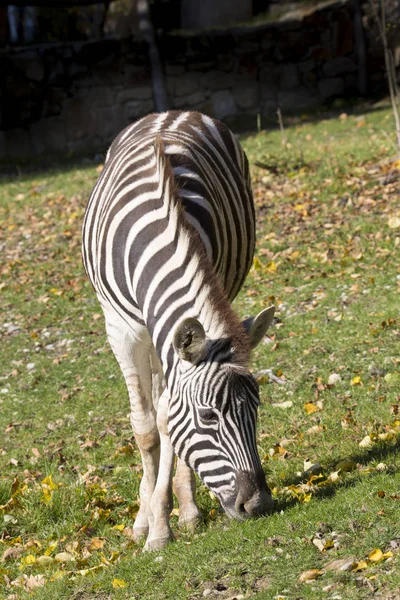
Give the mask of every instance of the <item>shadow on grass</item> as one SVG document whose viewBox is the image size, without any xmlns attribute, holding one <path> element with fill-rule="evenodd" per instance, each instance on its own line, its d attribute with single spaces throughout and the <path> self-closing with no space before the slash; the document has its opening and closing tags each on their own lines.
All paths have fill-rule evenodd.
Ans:
<svg viewBox="0 0 400 600">
<path fill-rule="evenodd" d="M 55 155 L 35 156 L 27 158 L 15 159 L 0 159 L 0 183 L 8 183 L 11 181 L 17 181 L 21 182 L 35 175 L 45 175 L 49 177 L 77 169 L 90 169 L 104 162 L 106 153 L 106 148 L 98 152 L 84 153 L 77 155 Z"/>
<path fill-rule="evenodd" d="M 345 459 L 363 465 L 367 465 L 373 460 L 378 460 L 382 461 L 387 460 L 393 455 L 398 455 L 400 451 L 400 439 L 397 443 L 389 445 L 383 444 L 378 444 L 374 447 L 364 452 L 359 452 L 349 456 Z M 359 483 L 361 474 L 355 470 L 348 473 L 347 477 L 334 483 L 329 483 L 324 485 L 313 490 L 313 496 L 317 499 L 331 498 L 340 490 L 355 486 Z M 275 504 L 272 512 L 276 513 L 289 508 L 299 503 L 298 499 L 294 497 L 286 499 L 278 499 Z M 300 476 L 292 477 L 282 481 L 282 485 L 285 487 L 292 485 L 296 486 L 309 480 L 311 474 L 303 474 Z M 321 465 L 321 472 L 331 472 L 335 470 L 335 465 L 344 460 L 342 456 L 330 461 L 324 469 Z M 375 470 L 368 473 L 369 477 L 374 477 L 382 473 Z M 390 473 L 390 470 L 386 471 Z"/>
<path fill-rule="evenodd" d="M 16 180 L 21 181 L 35 174 L 47 173 L 50 177 L 53 173 L 65 172 L 78 168 L 92 167 L 104 162 L 107 147 L 99 147 L 98 151 L 89 151 L 71 155 L 70 153 L 54 155 L 50 154 L 18 158 L 0 159 L 0 183 L 5 180 Z M 358 99 L 336 100 L 330 105 L 322 107 L 305 115 L 301 111 L 282 115 L 285 129 L 289 129 L 303 123 L 315 123 L 323 120 L 336 119 L 343 111 L 351 115 L 360 115 L 387 110 L 390 106 L 390 102 L 377 97 L 367 101 Z M 258 115 L 243 115 L 224 119 L 225 123 L 236 133 L 244 137 L 258 133 L 260 124 Z M 273 117 L 267 117 L 261 116 L 261 130 L 279 130 L 278 118 Z M 120 132 L 116 131 L 115 136 Z"/>
</svg>

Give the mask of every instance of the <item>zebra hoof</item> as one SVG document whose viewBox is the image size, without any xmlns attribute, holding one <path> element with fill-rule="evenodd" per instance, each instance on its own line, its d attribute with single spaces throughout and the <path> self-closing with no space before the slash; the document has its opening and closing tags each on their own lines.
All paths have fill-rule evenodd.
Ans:
<svg viewBox="0 0 400 600">
<path fill-rule="evenodd" d="M 198 527 L 202 520 L 202 518 L 200 514 L 199 515 L 191 518 L 185 519 L 184 518 L 179 520 L 179 528 L 185 530 L 186 530 L 191 533 L 194 533 Z"/>
<path fill-rule="evenodd" d="M 149 540 L 148 539 L 146 543 L 143 550 L 147 552 L 150 552 L 162 550 L 172 541 L 173 541 L 173 537 L 168 537 L 166 538 L 160 538 Z"/>
<path fill-rule="evenodd" d="M 136 527 L 138 528 L 133 527 L 133 539 L 136 543 L 137 542 L 141 540 L 147 536 L 149 532 L 149 528 L 147 527 Z"/>
</svg>

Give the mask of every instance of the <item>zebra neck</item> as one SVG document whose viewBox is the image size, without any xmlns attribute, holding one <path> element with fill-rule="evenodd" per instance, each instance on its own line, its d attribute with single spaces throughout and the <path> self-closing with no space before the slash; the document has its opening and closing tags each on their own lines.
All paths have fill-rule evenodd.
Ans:
<svg viewBox="0 0 400 600">
<path fill-rule="evenodd" d="M 231 362 L 241 366 L 247 366 L 249 354 L 249 340 L 238 318 L 235 314 L 223 290 L 220 282 L 205 254 L 196 245 L 197 240 L 191 231 L 189 237 L 183 228 L 176 238 L 176 247 L 164 265 L 164 279 L 159 272 L 155 275 L 146 291 L 143 304 L 143 314 L 167 378 L 175 363 L 175 352 L 173 348 L 173 340 L 175 329 L 182 320 L 189 317 L 198 319 L 204 328 L 208 340 L 214 342 L 221 341 L 223 346 L 230 349 L 223 355 Z"/>
</svg>

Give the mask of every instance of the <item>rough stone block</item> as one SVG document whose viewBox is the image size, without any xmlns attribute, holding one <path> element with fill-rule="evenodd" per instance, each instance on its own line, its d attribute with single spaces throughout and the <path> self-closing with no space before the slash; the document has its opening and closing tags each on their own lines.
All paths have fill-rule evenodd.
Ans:
<svg viewBox="0 0 400 600">
<path fill-rule="evenodd" d="M 198 90 L 199 86 L 199 74 L 186 73 L 186 74 L 176 77 L 175 82 L 175 95 L 180 96 L 186 96 L 192 94 Z"/>
<path fill-rule="evenodd" d="M 97 86 L 89 89 L 86 99 L 88 110 L 90 110 L 90 107 L 96 106 L 107 107 L 113 105 L 115 102 L 115 94 L 112 86 Z"/>
<path fill-rule="evenodd" d="M 278 92 L 278 88 L 273 81 L 266 81 L 262 83 L 261 90 L 261 98 L 263 102 L 270 103 L 274 103 L 276 107 Z"/>
<path fill-rule="evenodd" d="M 323 73 L 328 77 L 336 77 L 342 74 L 355 72 L 357 68 L 353 61 L 350 57 L 343 56 L 337 57 L 325 63 L 323 67 Z"/>
<path fill-rule="evenodd" d="M 325 79 L 318 82 L 318 90 L 321 97 L 324 100 L 340 95 L 344 89 L 344 83 L 343 79 L 339 78 L 328 78 L 330 79 Z"/>
<path fill-rule="evenodd" d="M 216 92 L 211 96 L 213 115 L 217 118 L 223 118 L 227 116 L 236 114 L 237 110 L 235 102 L 231 92 L 226 90 Z"/>
<path fill-rule="evenodd" d="M 304 73 L 307 73 L 316 69 L 317 64 L 315 60 L 310 59 L 299 63 L 298 66 L 299 70 Z"/>
<path fill-rule="evenodd" d="M 25 62 L 24 69 L 26 77 L 30 80 L 37 81 L 42 81 L 44 78 L 44 68 L 43 61 L 39 59 L 34 60 L 29 60 Z"/>
<path fill-rule="evenodd" d="M 315 91 L 300 87 L 294 90 L 280 91 L 278 95 L 278 105 L 282 113 L 295 113 L 301 110 L 308 110 L 317 106 L 319 102 L 318 94 L 316 90 Z"/>
<path fill-rule="evenodd" d="M 28 129 L 16 128 L 4 132 L 6 155 L 8 157 L 14 157 L 14 158 L 31 156 L 32 150 L 31 138 Z"/>
<path fill-rule="evenodd" d="M 92 136 L 97 135 L 104 144 L 117 135 L 128 123 L 126 120 L 124 112 L 121 108 L 117 106 L 112 107 L 101 108 L 95 113 L 93 121 L 94 128 L 92 132 L 90 132 Z"/>
<path fill-rule="evenodd" d="M 211 71 L 202 75 L 202 85 L 212 90 L 217 90 L 226 89 L 232 86 L 234 82 L 234 77 L 231 73 L 227 73 L 223 71 Z"/>
<path fill-rule="evenodd" d="M 166 64 L 165 69 L 166 75 L 171 75 L 175 76 L 177 75 L 181 75 L 185 73 L 185 69 L 184 65 L 178 64 Z"/>
<path fill-rule="evenodd" d="M 295 88 L 299 86 L 300 82 L 299 73 L 298 68 L 296 64 L 290 63 L 292 64 L 287 64 L 282 66 L 280 81 L 280 88 L 283 90 L 290 90 Z"/>
<path fill-rule="evenodd" d="M 38 122 L 31 125 L 30 130 L 33 152 L 37 154 L 43 154 L 49 152 L 59 153 L 65 151 L 67 146 L 67 141 L 65 123 L 63 117 L 50 117 L 48 118 L 42 119 Z"/>
<path fill-rule="evenodd" d="M 198 108 L 205 100 L 205 95 L 203 91 L 200 90 L 186 96 L 176 96 L 173 103 L 175 108 L 184 109 L 189 109 Z"/>
<path fill-rule="evenodd" d="M 239 108 L 244 109 L 248 109 L 253 107 L 258 109 L 259 103 L 259 90 L 258 86 L 256 82 L 249 82 L 245 85 L 242 85 L 233 89 L 233 95 L 235 102 Z"/>
<path fill-rule="evenodd" d="M 273 99 L 268 99 L 266 100 L 262 100 L 261 105 L 261 114 L 271 117 L 277 118 L 276 117 L 276 113 L 278 105 L 277 106 L 277 101 Z"/>
<path fill-rule="evenodd" d="M 120 92 L 117 96 L 117 104 L 122 105 L 129 101 L 150 100 L 152 97 L 152 89 L 150 85 L 137 85 L 124 88 Z"/>
<path fill-rule="evenodd" d="M 6 140 L 4 132 L 0 131 L 0 157 L 2 157 L 6 156 L 7 152 L 6 151 Z"/>
<path fill-rule="evenodd" d="M 125 119 L 128 123 L 133 121 L 153 111 L 154 110 L 153 101 L 151 100 L 138 100 L 134 101 L 129 101 L 125 104 L 124 109 L 124 115 Z"/>
<path fill-rule="evenodd" d="M 222 71 L 231 71 L 234 65 L 234 57 L 230 54 L 219 54 L 217 57 L 217 67 Z"/>
</svg>

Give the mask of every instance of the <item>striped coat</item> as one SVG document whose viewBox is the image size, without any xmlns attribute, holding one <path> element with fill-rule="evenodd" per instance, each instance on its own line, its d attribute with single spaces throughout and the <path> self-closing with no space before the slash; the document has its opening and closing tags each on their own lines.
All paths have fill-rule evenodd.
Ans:
<svg viewBox="0 0 400 600">
<path fill-rule="evenodd" d="M 104 168 L 89 200 L 83 228 L 83 256 L 85 268 L 103 308 L 109 340 L 126 379 L 131 403 L 131 421 L 142 456 L 144 472 L 141 488 L 141 509 L 135 523 L 137 535 L 148 534 L 147 548 L 162 547 L 172 534 L 166 518 L 171 502 L 171 482 L 174 453 L 179 457 L 174 488 L 181 505 L 182 523 L 197 522 L 199 515 L 194 496 L 194 481 L 190 466 L 216 494 L 229 515 L 236 518 L 266 511 L 270 501 L 256 447 L 255 431 L 258 396 L 257 385 L 247 369 L 250 348 L 260 341 L 273 316 L 273 307 L 242 325 L 229 305 L 242 287 L 252 262 L 255 240 L 255 222 L 247 159 L 236 137 L 221 123 L 198 113 L 172 111 L 146 117 L 121 132 L 109 149 Z"/>
</svg>

